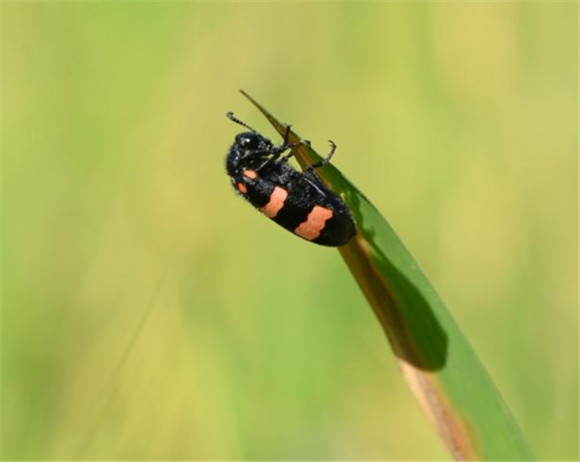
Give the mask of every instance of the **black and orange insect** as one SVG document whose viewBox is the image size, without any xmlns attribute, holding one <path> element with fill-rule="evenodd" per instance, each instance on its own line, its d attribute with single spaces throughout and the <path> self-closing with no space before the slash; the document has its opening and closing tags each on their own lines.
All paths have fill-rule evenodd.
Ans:
<svg viewBox="0 0 580 462">
<path fill-rule="evenodd" d="M 356 231 L 349 209 L 339 196 L 326 187 L 315 170 L 328 163 L 335 152 L 336 146 L 331 140 L 331 150 L 326 158 L 308 167 L 305 172 L 299 172 L 289 165 L 288 161 L 293 155 L 292 149 L 299 143 L 288 144 L 289 126 L 283 143 L 277 146 L 229 112 L 226 116 L 234 122 L 250 130 L 237 135 L 226 159 L 226 170 L 236 191 L 262 213 L 281 226 L 306 240 L 325 246 L 343 246 L 355 235 Z M 282 156 L 289 149 L 289 153 Z"/>
</svg>

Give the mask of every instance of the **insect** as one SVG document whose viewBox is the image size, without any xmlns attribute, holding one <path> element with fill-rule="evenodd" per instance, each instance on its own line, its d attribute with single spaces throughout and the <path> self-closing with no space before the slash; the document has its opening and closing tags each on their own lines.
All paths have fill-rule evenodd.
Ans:
<svg viewBox="0 0 580 462">
<path fill-rule="evenodd" d="M 276 146 L 268 139 L 229 112 L 226 116 L 234 122 L 250 130 L 237 135 L 226 158 L 226 169 L 235 190 L 261 212 L 281 226 L 302 238 L 320 245 L 337 247 L 345 244 L 355 235 L 356 231 L 349 209 L 339 196 L 326 187 L 315 170 L 330 162 L 337 146 L 330 140 L 331 150 L 326 158 L 308 167 L 305 173 L 297 171 L 287 163 L 293 154 L 291 149 L 304 141 L 288 144 L 289 125 L 283 142 Z M 288 154 L 281 156 L 287 149 L 291 150 Z"/>
</svg>

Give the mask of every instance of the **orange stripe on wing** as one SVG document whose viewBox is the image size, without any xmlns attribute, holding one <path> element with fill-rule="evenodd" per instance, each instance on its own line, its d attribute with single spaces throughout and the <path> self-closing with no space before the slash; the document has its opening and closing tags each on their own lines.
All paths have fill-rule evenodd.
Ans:
<svg viewBox="0 0 580 462">
<path fill-rule="evenodd" d="M 258 175 L 256 171 L 252 170 L 244 170 L 243 173 L 244 176 L 250 179 L 256 179 Z"/>
<path fill-rule="evenodd" d="M 316 205 L 309 214 L 306 220 L 297 227 L 294 231 L 294 233 L 308 240 L 313 240 L 320 236 L 320 234 L 324 228 L 327 221 L 333 216 L 333 212 L 326 208 Z"/>
<path fill-rule="evenodd" d="M 270 196 L 269 202 L 264 206 L 260 208 L 260 211 L 270 218 L 274 218 L 283 207 L 288 194 L 286 190 L 278 186 L 276 186 Z"/>
</svg>

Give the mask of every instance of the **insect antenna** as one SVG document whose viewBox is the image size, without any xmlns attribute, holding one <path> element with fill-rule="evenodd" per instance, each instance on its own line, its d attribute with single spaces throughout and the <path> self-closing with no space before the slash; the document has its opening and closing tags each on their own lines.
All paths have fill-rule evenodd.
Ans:
<svg viewBox="0 0 580 462">
<path fill-rule="evenodd" d="M 243 122 L 234 116 L 233 111 L 232 113 L 231 111 L 226 114 L 229 119 L 238 124 L 247 128 L 253 132 L 253 133 L 257 133 L 257 131 L 247 124 Z"/>
</svg>

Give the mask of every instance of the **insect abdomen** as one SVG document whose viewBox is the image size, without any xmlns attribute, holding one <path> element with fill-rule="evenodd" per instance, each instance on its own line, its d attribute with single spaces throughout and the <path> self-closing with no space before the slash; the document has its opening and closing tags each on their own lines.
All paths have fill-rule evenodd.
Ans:
<svg viewBox="0 0 580 462">
<path fill-rule="evenodd" d="M 284 166 L 288 168 L 275 173 L 270 172 L 262 177 L 252 170 L 245 170 L 237 183 L 237 188 L 247 200 L 263 213 L 281 226 L 306 240 L 327 246 L 339 246 L 345 244 L 355 233 L 354 225 L 348 211 L 339 198 L 330 191 L 314 184 L 302 174 L 293 171 L 290 167 Z"/>
</svg>

